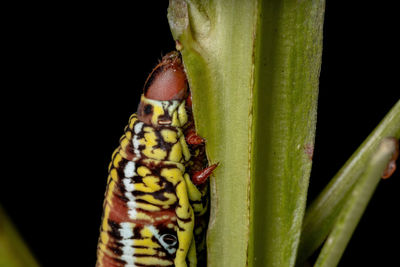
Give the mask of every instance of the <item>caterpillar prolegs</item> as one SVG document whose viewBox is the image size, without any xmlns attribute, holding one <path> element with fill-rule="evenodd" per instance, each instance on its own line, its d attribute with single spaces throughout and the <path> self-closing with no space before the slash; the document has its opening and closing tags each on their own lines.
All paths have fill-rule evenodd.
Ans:
<svg viewBox="0 0 400 267">
<path fill-rule="evenodd" d="M 195 133 L 190 94 L 182 62 L 178 52 L 172 52 L 163 57 L 162 61 L 156 66 L 146 81 L 137 114 L 132 115 L 120 141 L 120 145 L 112 155 L 103 208 L 103 215 L 97 252 L 97 266 L 175 266 L 179 267 L 190 266 L 205 266 L 205 233 L 208 221 L 208 178 L 217 165 L 208 166 L 205 150 L 204 140 Z"/>
</svg>

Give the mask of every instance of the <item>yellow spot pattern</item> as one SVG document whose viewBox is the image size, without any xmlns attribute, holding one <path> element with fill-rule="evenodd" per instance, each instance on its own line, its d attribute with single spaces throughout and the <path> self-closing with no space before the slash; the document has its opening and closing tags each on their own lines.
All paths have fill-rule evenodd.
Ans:
<svg viewBox="0 0 400 267">
<path fill-rule="evenodd" d="M 162 136 L 164 141 L 167 142 L 172 143 L 176 143 L 177 141 L 177 132 L 174 131 L 170 129 L 164 129 L 160 131 L 160 132 Z"/>
<path fill-rule="evenodd" d="M 141 166 L 137 168 L 137 172 L 139 176 L 144 177 L 151 174 L 151 172 L 148 168 L 144 166 Z"/>
</svg>

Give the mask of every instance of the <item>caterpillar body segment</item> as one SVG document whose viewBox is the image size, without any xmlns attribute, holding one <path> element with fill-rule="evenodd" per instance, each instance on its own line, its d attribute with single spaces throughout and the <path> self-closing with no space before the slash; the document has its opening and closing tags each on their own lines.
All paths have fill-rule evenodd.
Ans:
<svg viewBox="0 0 400 267">
<path fill-rule="evenodd" d="M 172 52 L 164 57 L 162 61 L 151 73 L 146 83 L 137 114 L 132 114 L 124 135 L 120 140 L 120 145 L 113 154 L 109 169 L 97 255 L 97 266 L 175 266 L 180 267 L 191 266 L 205 266 L 205 234 L 208 222 L 208 183 L 207 179 L 198 184 L 193 183 L 193 174 L 198 173 L 208 177 L 211 173 L 207 173 L 208 162 L 205 153 L 204 142 L 186 142 L 188 133 L 195 130 L 191 110 L 191 105 L 187 103 L 187 82 L 178 52 Z"/>
</svg>

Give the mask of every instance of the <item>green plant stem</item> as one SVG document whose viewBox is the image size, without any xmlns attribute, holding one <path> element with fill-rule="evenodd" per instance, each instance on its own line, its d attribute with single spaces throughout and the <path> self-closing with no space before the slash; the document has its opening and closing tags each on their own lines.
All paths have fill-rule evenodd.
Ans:
<svg viewBox="0 0 400 267">
<path fill-rule="evenodd" d="M 5 213 L 0 205 L 0 266 L 9 267 L 25 267 L 27 266 L 32 267 L 39 266 L 27 247 L 24 243 L 17 231 Z"/>
<path fill-rule="evenodd" d="M 269 1 L 247 0 L 217 0 L 213 1 L 189 0 L 171 0 L 168 15 L 171 31 L 181 51 L 192 94 L 194 115 L 197 132 L 207 140 L 206 147 L 210 163 L 220 162 L 211 180 L 211 215 L 207 236 L 208 266 L 294 266 L 305 206 L 314 140 L 319 76 L 321 59 L 324 0 L 299 1 L 295 0 L 273 0 Z"/>
<path fill-rule="evenodd" d="M 280 1 L 259 1 L 259 16 L 257 40 L 255 52 L 255 87 L 254 92 L 251 185 L 251 235 L 249 247 L 249 266 L 287 267 L 294 265 L 299 241 L 302 221 L 304 213 L 314 146 L 319 73 L 322 47 L 322 30 L 325 1 Z"/>
<path fill-rule="evenodd" d="M 257 8 L 255 0 L 243 1 L 237 0 L 196 1 L 171 0 L 168 15 L 171 29 L 175 39 L 181 43 L 182 47 L 181 51 L 192 94 L 196 131 L 207 140 L 206 146 L 208 159 L 212 163 L 220 162 L 218 166 L 210 180 L 211 188 L 211 213 L 207 236 L 208 266 L 245 266 L 247 259 L 247 251 L 249 236 L 249 214 L 250 152 L 251 133 L 249 129 L 251 122 L 253 71 L 253 54 L 254 40 L 257 18 L 256 14 Z"/>
<path fill-rule="evenodd" d="M 396 149 L 397 143 L 396 139 L 392 138 L 384 138 L 377 151 L 373 155 L 363 174 L 357 182 L 342 209 L 336 221 L 332 231 L 329 235 L 316 262 L 315 267 L 333 267 L 337 265 L 355 229 L 377 185 L 381 178 L 383 172 Z"/>
<path fill-rule="evenodd" d="M 374 130 L 355 152 L 320 194 L 312 203 L 306 212 L 303 224 L 303 228 L 297 261 L 299 265 L 306 260 L 323 242 L 331 230 L 336 219 L 344 203 L 347 196 L 360 176 L 369 160 L 371 155 L 377 148 L 383 138 L 390 136 L 400 139 L 400 99 Z"/>
</svg>

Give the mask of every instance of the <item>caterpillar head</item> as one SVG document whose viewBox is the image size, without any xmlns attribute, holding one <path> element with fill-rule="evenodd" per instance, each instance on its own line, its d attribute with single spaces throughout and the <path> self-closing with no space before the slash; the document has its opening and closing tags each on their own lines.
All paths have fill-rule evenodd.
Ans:
<svg viewBox="0 0 400 267">
<path fill-rule="evenodd" d="M 172 114 L 183 100 L 188 97 L 188 85 L 186 76 L 179 52 L 173 51 L 164 56 L 161 61 L 153 70 L 147 79 L 144 88 L 144 94 L 138 109 L 138 118 L 145 123 L 154 125 L 165 124 L 172 120 Z"/>
<path fill-rule="evenodd" d="M 150 99 L 164 101 L 173 100 L 182 100 L 187 94 L 187 81 L 181 58 L 179 53 L 175 51 L 169 53 L 163 57 L 161 62 L 154 68 L 152 72 L 148 77 L 145 84 L 144 89 L 144 96 Z"/>
</svg>

